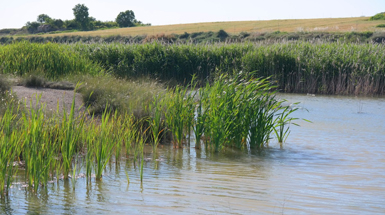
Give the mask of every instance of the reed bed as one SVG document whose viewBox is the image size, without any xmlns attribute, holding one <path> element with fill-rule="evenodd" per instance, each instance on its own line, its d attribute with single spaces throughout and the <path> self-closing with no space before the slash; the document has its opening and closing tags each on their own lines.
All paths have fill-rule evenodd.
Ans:
<svg viewBox="0 0 385 215">
<path fill-rule="evenodd" d="M 218 77 L 212 85 L 208 84 L 197 91 L 191 91 L 196 85 L 195 77 L 187 87 L 169 88 L 166 92 L 157 94 L 153 98 L 152 103 L 146 103 L 146 108 L 149 115 L 138 119 L 133 113 L 113 112 L 106 107 L 101 116 L 88 118 L 83 114 L 75 115 L 75 101 L 74 99 L 70 111 L 61 114 L 47 115 L 44 107 L 36 102 L 35 106 L 30 105 L 30 109 L 15 108 L 12 102 L 6 102 L 6 110 L 0 117 L 0 188 L 0 196 L 7 195 L 19 165 L 23 165 L 25 169 L 25 181 L 32 192 L 36 192 L 40 188 L 45 188 L 50 181 L 61 180 L 71 180 L 76 183 L 75 174 L 80 170 L 78 159 L 80 155 L 84 159 L 87 182 L 94 176 L 96 180 L 102 180 L 105 168 L 114 157 L 118 163 L 122 156 L 126 157 L 133 161 L 134 167 L 138 164 L 141 182 L 143 182 L 144 162 L 144 145 L 152 144 L 154 155 L 163 136 L 168 133 L 172 134 L 172 142 L 175 148 L 189 147 L 191 138 L 195 136 L 196 140 L 196 149 L 201 147 L 201 138 L 207 151 L 219 152 L 228 148 L 249 149 L 263 149 L 274 134 L 274 129 L 281 127 L 287 132 L 286 126 L 293 119 L 289 115 L 293 112 L 282 106 L 282 101 L 275 100 L 275 88 L 268 79 L 256 79 L 253 74 L 246 74 L 242 72 L 231 76 L 223 75 Z"/>
<path fill-rule="evenodd" d="M 167 108 L 165 116 L 168 127 L 173 134 L 173 143 L 175 148 L 180 148 L 185 143 L 189 143 L 190 138 L 195 135 L 195 146 L 197 149 L 201 148 L 201 140 L 204 139 L 204 143 L 206 150 L 211 150 L 217 152 L 229 147 L 240 149 L 261 149 L 266 146 L 276 130 L 283 129 L 284 133 L 275 132 L 279 141 L 283 143 L 283 137 L 288 135 L 288 126 L 294 118 L 289 115 L 297 110 L 282 106 L 282 102 L 275 98 L 276 87 L 267 79 L 254 78 L 252 74 L 245 74 L 241 73 L 232 76 L 222 75 L 218 77 L 212 85 L 207 85 L 194 92 L 187 91 L 188 88 L 177 87 L 166 96 L 164 104 Z M 191 86 L 195 86 L 194 81 Z"/>
<path fill-rule="evenodd" d="M 242 71 L 246 73 L 257 71 L 255 75 L 263 78 L 270 77 L 277 82 L 280 91 L 285 92 L 329 94 L 385 94 L 385 46 L 380 44 L 325 43 L 313 42 L 284 42 L 276 44 L 251 43 L 233 44 L 166 44 L 159 42 L 129 45 L 119 44 L 72 44 L 66 45 L 50 44 L 33 44 L 25 42 L 0 46 L 0 73 L 9 73 L 21 75 L 33 72 L 40 72 L 51 78 L 74 74 L 90 74 L 95 75 L 109 73 L 118 77 L 129 78 L 147 77 L 171 83 L 189 84 L 193 75 L 197 78 L 198 85 L 202 86 L 208 81 L 212 82 L 219 74 L 230 74 L 234 71 Z"/>
<path fill-rule="evenodd" d="M 91 74 L 95 75 L 102 70 L 98 65 L 90 61 L 87 57 L 80 53 L 72 51 L 71 47 L 51 43 L 45 44 L 37 44 L 25 42 L 21 42 L 4 46 L 0 46 L 0 73 L 5 74 L 12 74 L 20 76 L 33 73 L 39 73 L 43 74 L 47 77 L 54 79 L 56 79 L 65 75 L 86 74 Z"/>
<path fill-rule="evenodd" d="M 130 157 L 143 163 L 143 152 L 146 134 L 136 138 L 138 127 L 132 115 L 112 113 L 106 110 L 101 117 L 88 119 L 83 113 L 75 118 L 74 101 L 70 113 L 47 115 L 44 106 L 39 105 L 39 96 L 35 105 L 31 109 L 26 108 L 22 109 L 14 107 L 14 103 L 6 102 L 6 111 L 0 117 L 0 197 L 7 196 L 18 168 L 25 168 L 25 181 L 30 191 L 35 192 L 40 188 L 46 187 L 49 182 L 62 179 L 75 181 L 78 166 L 77 157 L 84 157 L 87 182 L 94 176 L 96 180 L 102 180 L 105 168 L 114 154 L 119 161 L 123 147 L 131 149 L 124 156 Z"/>
<path fill-rule="evenodd" d="M 275 44 L 253 44 L 249 43 L 239 44 L 203 44 L 199 45 L 191 44 L 163 44 L 158 42 L 147 44 L 126 45 L 120 44 L 75 44 L 73 48 L 87 54 L 91 60 L 99 63 L 106 70 L 120 77 L 149 77 L 165 81 L 173 80 L 180 84 L 189 84 L 193 74 L 202 86 L 208 81 L 213 81 L 215 77 L 221 74 L 230 74 L 234 71 L 242 71 L 246 73 L 256 71 L 256 77 L 270 77 L 275 81 L 282 92 L 329 94 L 385 94 L 385 46 L 381 44 L 324 43 L 320 42 L 286 42 Z"/>
</svg>

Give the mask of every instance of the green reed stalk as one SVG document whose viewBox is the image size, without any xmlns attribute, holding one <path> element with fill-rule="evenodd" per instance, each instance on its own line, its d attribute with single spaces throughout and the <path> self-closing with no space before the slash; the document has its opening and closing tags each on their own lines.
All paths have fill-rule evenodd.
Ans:
<svg viewBox="0 0 385 215">
<path fill-rule="evenodd" d="M 135 122 L 133 115 L 128 115 L 126 112 L 124 116 L 125 121 L 123 123 L 124 132 L 123 133 L 123 141 L 125 146 L 126 154 L 127 158 L 129 156 L 131 151 L 133 151 L 135 154 L 135 150 L 132 150 L 135 145 L 135 138 L 137 135 L 138 130 L 137 126 L 138 124 L 139 123 Z M 136 159 L 136 155 L 134 155 L 134 160 Z"/>
<path fill-rule="evenodd" d="M 112 138 L 111 135 L 113 127 L 111 126 L 114 124 L 109 122 L 111 114 L 111 113 L 106 110 L 103 114 L 101 118 L 101 123 L 99 128 L 94 130 L 99 133 L 98 137 L 95 140 L 94 145 L 93 143 L 93 148 L 96 164 L 96 179 L 99 180 L 102 178 L 102 174 L 112 155 L 113 150 L 115 146 L 115 145 L 112 141 L 111 143 Z"/>
<path fill-rule="evenodd" d="M 81 136 L 82 131 L 84 126 L 84 117 L 82 117 L 78 120 L 75 119 L 75 92 L 74 94 L 71 109 L 69 115 L 63 108 L 63 116 L 61 126 L 59 132 L 61 152 L 63 161 L 63 171 L 64 179 L 68 179 L 68 176 L 71 169 L 73 158 L 75 154 L 77 145 Z M 77 86 L 74 91 L 76 91 Z"/>
<path fill-rule="evenodd" d="M 90 122 L 91 122 L 83 131 L 83 136 L 86 142 L 87 151 L 86 154 L 86 171 L 87 185 L 90 180 L 91 180 L 91 176 L 94 163 L 94 152 L 95 154 L 94 144 L 96 141 L 96 137 L 97 133 L 96 124 L 94 120 L 94 116 L 93 116 Z"/>
<path fill-rule="evenodd" d="M 10 186 L 12 185 L 13 178 L 17 171 L 17 167 L 14 166 L 13 161 L 15 161 L 18 156 L 20 152 L 20 144 L 23 137 L 23 133 L 13 130 L 12 129 L 12 124 L 16 117 L 18 110 L 14 114 L 14 108 L 12 102 L 8 102 L 7 107 L 3 115 L 0 119 L 1 128 L 0 133 L 0 197 L 3 197 L 4 195 L 8 195 Z"/>
<path fill-rule="evenodd" d="M 279 143 L 282 149 L 283 145 L 290 133 L 289 129 L 291 124 L 298 126 L 300 125 L 296 124 L 291 121 L 296 120 L 299 118 L 296 118 L 290 117 L 290 113 L 291 114 L 299 109 L 297 107 L 293 108 L 291 108 L 292 105 L 296 105 L 300 103 L 293 103 L 291 106 L 281 107 L 282 112 L 278 114 L 278 116 L 275 120 L 275 125 L 273 128 Z M 304 120 L 307 121 L 309 120 Z"/>
<path fill-rule="evenodd" d="M 186 92 L 186 94 L 184 100 L 183 114 L 185 117 L 185 132 L 187 136 L 188 134 L 188 146 L 190 146 L 191 136 L 191 130 L 194 124 L 195 118 L 195 110 L 196 104 L 195 97 L 197 93 L 198 92 L 195 91 L 191 92 Z M 192 81 L 191 88 L 192 90 L 195 89 L 195 84 L 193 84 L 194 78 Z"/>
<path fill-rule="evenodd" d="M 113 122 L 114 124 L 112 125 L 114 129 L 113 130 L 113 141 L 115 144 L 115 160 L 117 165 L 120 161 L 120 156 L 124 139 L 124 132 L 126 131 L 123 125 L 123 120 L 124 120 L 120 115 L 119 117 L 117 112 L 118 111 L 116 111 L 113 118 Z"/>
<path fill-rule="evenodd" d="M 153 151 L 156 152 L 158 145 L 159 144 L 161 135 L 164 130 L 162 129 L 161 128 L 163 124 L 162 115 L 163 104 L 159 97 L 159 95 L 155 95 L 153 99 L 152 104 L 149 105 L 149 109 L 152 113 L 152 114 L 148 120 L 149 124 L 151 128 L 151 133 L 153 141 Z"/>
<path fill-rule="evenodd" d="M 40 184 L 45 185 L 47 184 L 49 177 L 49 172 L 52 167 L 53 162 L 52 161 L 57 150 L 57 143 L 50 138 L 50 133 L 47 127 L 48 122 L 45 119 L 44 112 L 44 108 L 38 108 L 38 104 L 40 99 L 37 95 L 35 108 L 31 108 L 27 114 L 23 113 L 22 119 L 24 123 L 21 128 L 21 129 L 25 131 L 25 134 L 23 138 L 22 155 L 25 162 L 26 171 L 26 175 L 30 188 L 34 187 L 33 188 L 35 192 L 36 192 Z"/>
<path fill-rule="evenodd" d="M 146 133 L 149 128 L 147 128 L 144 132 L 142 127 L 140 130 L 141 131 L 139 136 L 138 134 L 136 138 L 136 143 L 138 146 L 138 151 L 140 154 L 140 177 L 141 185 L 143 182 L 143 176 L 144 160 L 144 148 L 146 140 Z"/>
<path fill-rule="evenodd" d="M 186 121 L 186 117 L 187 117 L 184 110 L 185 105 L 184 100 L 185 102 L 185 96 L 187 91 L 187 87 L 183 88 L 177 86 L 174 91 L 175 92 L 171 92 L 167 95 L 168 99 L 166 103 L 167 112 L 166 113 L 166 121 L 173 135 L 173 142 L 174 148 L 182 148 L 182 144 L 184 136 L 184 132 Z"/>
<path fill-rule="evenodd" d="M 200 89 L 199 90 L 199 95 L 198 93 L 199 98 L 196 107 L 196 117 L 194 121 L 193 120 L 194 126 L 193 124 L 193 129 L 195 136 L 196 145 L 195 146 L 196 149 L 200 149 L 201 147 L 201 138 L 205 131 L 205 127 L 207 115 L 203 105 L 204 104 L 208 103 L 207 98 L 207 92 L 202 88 Z"/>
</svg>

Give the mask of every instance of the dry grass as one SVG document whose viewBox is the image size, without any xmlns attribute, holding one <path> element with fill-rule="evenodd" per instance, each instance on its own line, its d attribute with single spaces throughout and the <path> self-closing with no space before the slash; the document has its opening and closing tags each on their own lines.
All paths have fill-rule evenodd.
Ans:
<svg viewBox="0 0 385 215">
<path fill-rule="evenodd" d="M 186 24 L 181 24 L 157 26 L 149 26 L 129 28 L 125 28 L 102 30 L 97 31 L 77 32 L 54 34 L 50 34 L 42 35 L 43 37 L 52 36 L 78 35 L 83 36 L 107 36 L 116 35 L 127 36 L 165 34 L 178 34 L 198 32 L 217 31 L 221 29 L 229 33 L 252 32 L 272 32 L 276 31 L 287 32 L 296 32 L 300 31 L 315 32 L 348 32 L 355 31 L 359 32 L 368 31 L 379 31 L 376 25 L 385 23 L 385 20 L 373 21 L 368 21 L 369 17 L 356 17 L 352 18 L 338 18 L 316 19 L 302 19 L 280 20 L 254 21 L 215 22 Z"/>
</svg>

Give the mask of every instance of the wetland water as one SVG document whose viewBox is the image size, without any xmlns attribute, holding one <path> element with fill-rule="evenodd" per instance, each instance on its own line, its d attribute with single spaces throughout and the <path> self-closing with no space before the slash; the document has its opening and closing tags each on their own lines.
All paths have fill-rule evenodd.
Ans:
<svg viewBox="0 0 385 215">
<path fill-rule="evenodd" d="M 74 190 L 71 181 L 50 184 L 46 190 L 40 188 L 38 193 L 26 192 L 22 186 L 17 184 L 11 190 L 9 198 L 0 202 L 0 213 L 17 214 L 33 213 L 50 214 L 209 214 L 385 214 L 385 98 L 366 98 L 280 94 L 279 96 L 293 102 L 301 102 L 299 111 L 295 113 L 296 117 L 306 118 L 314 123 L 297 121 L 302 127 L 291 126 L 292 131 L 282 150 L 273 138 L 268 149 L 261 153 L 253 152 L 248 153 L 232 151 L 221 154 L 210 154 L 187 147 L 182 150 L 177 150 L 167 147 L 159 149 L 158 155 L 159 161 L 149 160 L 145 163 L 143 188 L 140 185 L 139 170 L 133 168 L 132 162 L 127 168 L 123 159 L 119 167 L 112 163 L 108 168 L 102 182 L 97 182 L 93 179 L 91 185 L 87 187 L 85 178 L 78 178 Z M 131 178 L 127 186 L 126 170 Z M 145 156 L 151 158 L 151 153 Z"/>
</svg>

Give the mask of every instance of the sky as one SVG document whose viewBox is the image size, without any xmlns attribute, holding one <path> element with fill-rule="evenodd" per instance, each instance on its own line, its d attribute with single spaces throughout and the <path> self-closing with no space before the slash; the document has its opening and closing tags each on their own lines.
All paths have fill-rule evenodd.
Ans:
<svg viewBox="0 0 385 215">
<path fill-rule="evenodd" d="M 21 28 L 27 21 L 36 21 L 38 14 L 47 14 L 52 18 L 65 20 L 74 18 L 72 8 L 77 4 L 85 4 L 89 9 L 90 16 L 102 21 L 113 21 L 119 13 L 123 11 L 130 10 L 134 11 L 137 20 L 154 25 L 162 25 L 205 22 L 228 21 L 262 20 L 285 19 L 329 18 L 371 16 L 377 13 L 385 11 L 385 0 L 192 0 L 188 1 L 178 0 L 138 0 L 134 1 L 126 0 L 110 0 L 106 1 L 98 0 L 66 0 L 62 1 L 50 0 L 0 0 L 0 29 L 7 28 Z"/>
</svg>

